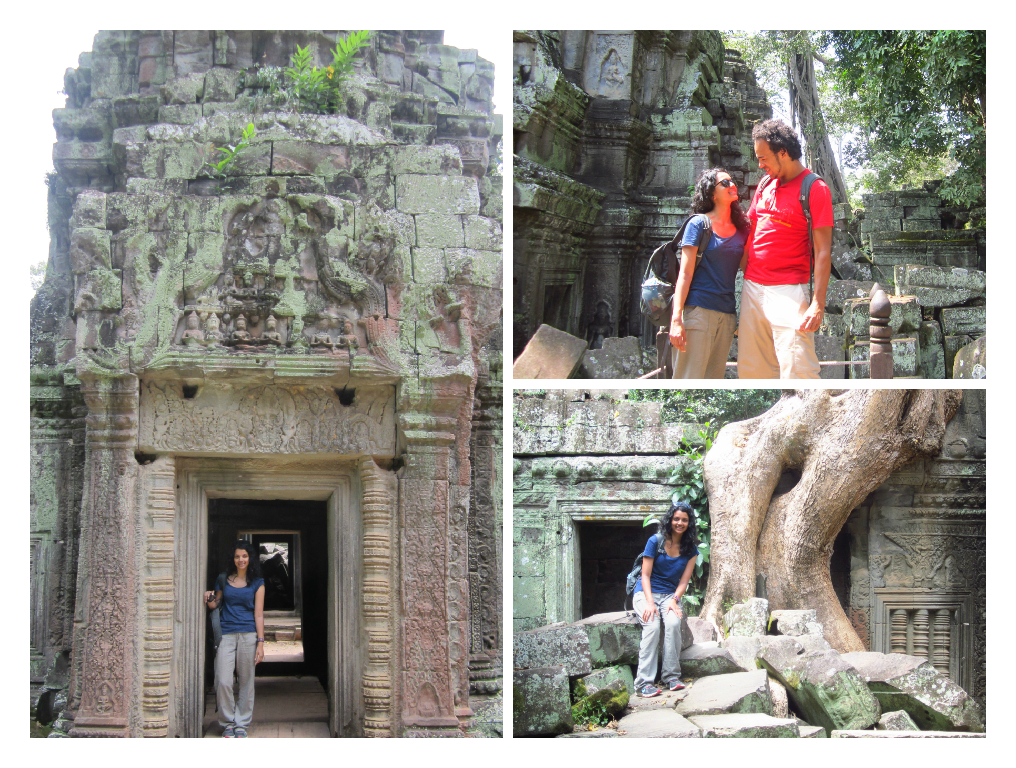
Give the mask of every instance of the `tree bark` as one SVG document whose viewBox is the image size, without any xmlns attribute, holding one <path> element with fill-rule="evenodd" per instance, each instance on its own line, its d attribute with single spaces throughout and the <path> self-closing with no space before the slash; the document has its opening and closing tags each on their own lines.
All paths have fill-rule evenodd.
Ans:
<svg viewBox="0 0 1016 768">
<path fill-rule="evenodd" d="M 824 179 L 830 188 L 833 202 L 846 202 L 848 197 L 844 183 L 832 149 L 822 113 L 814 70 L 814 59 L 816 55 L 813 51 L 809 53 L 791 53 L 788 60 L 788 87 L 792 118 L 795 123 L 799 123 L 807 141 L 808 167 Z"/>
<path fill-rule="evenodd" d="M 710 574 L 701 616 L 721 625 L 724 601 L 740 602 L 755 595 L 756 574 L 766 574 L 770 609 L 815 609 L 829 643 L 841 653 L 867 650 L 847 618 L 833 590 L 830 569 L 833 542 L 853 510 L 897 469 L 916 458 L 939 454 L 946 426 L 957 410 L 963 393 L 959 390 L 887 390 L 856 389 L 788 391 L 774 407 L 759 417 L 723 427 L 704 461 L 704 473 L 712 524 Z"/>
</svg>

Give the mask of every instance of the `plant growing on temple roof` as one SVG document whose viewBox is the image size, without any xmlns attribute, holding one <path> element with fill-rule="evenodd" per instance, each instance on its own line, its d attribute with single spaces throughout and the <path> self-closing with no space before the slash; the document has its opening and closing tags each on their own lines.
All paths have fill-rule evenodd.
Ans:
<svg viewBox="0 0 1016 768">
<path fill-rule="evenodd" d="M 291 56 L 289 67 L 284 70 L 285 84 L 278 86 L 279 90 L 302 111 L 320 114 L 332 114 L 338 111 L 342 86 L 353 70 L 353 61 L 358 52 L 369 43 L 371 35 L 369 31 L 362 30 L 353 32 L 338 40 L 332 54 L 332 63 L 324 68 L 314 65 L 310 47 L 297 47 L 297 52 Z"/>
<path fill-rule="evenodd" d="M 250 142 L 256 134 L 256 130 L 253 123 L 249 123 L 244 130 L 240 141 L 235 145 L 228 145 L 225 147 L 217 147 L 215 151 L 223 153 L 223 157 L 216 162 L 209 161 L 205 163 L 212 169 L 214 176 L 224 176 L 226 172 L 232 165 L 235 161 L 239 152 L 249 146 Z"/>
</svg>

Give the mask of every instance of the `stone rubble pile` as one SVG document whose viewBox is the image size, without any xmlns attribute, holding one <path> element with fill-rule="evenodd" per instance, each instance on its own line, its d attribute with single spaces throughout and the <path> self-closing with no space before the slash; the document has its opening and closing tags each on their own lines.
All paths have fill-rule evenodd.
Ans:
<svg viewBox="0 0 1016 768">
<path fill-rule="evenodd" d="M 723 618 L 723 636 L 712 623 L 690 616 L 682 636 L 682 678 L 688 688 L 647 699 L 635 697 L 633 679 L 642 629 L 633 614 L 622 612 L 593 616 L 574 623 L 558 623 L 514 635 L 514 736 L 558 735 L 571 737 L 686 738 L 753 737 L 775 738 L 984 737 L 984 715 L 981 705 L 922 657 L 869 652 L 837 653 L 826 641 L 814 610 L 769 610 L 768 601 L 756 597 L 732 607 Z M 601 709 L 617 720 L 611 727 L 589 730 L 577 721 L 593 709 Z"/>
</svg>

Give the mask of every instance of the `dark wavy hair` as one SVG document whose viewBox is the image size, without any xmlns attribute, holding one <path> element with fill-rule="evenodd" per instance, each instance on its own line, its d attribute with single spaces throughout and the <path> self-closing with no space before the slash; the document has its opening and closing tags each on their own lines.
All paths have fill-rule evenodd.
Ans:
<svg viewBox="0 0 1016 768">
<path fill-rule="evenodd" d="M 247 580 L 248 584 L 252 583 L 254 579 L 261 578 L 260 558 L 252 543 L 244 540 L 238 540 L 231 550 L 231 554 L 227 571 L 227 576 L 231 576 L 237 574 L 237 569 L 233 555 L 235 555 L 235 550 L 242 549 L 248 553 L 249 561 L 247 572 Z"/>
<path fill-rule="evenodd" d="M 676 511 L 681 511 L 687 514 L 689 521 L 688 527 L 681 538 L 679 552 L 680 556 L 690 557 L 694 555 L 698 545 L 697 532 L 697 524 L 694 511 L 690 505 L 683 501 L 672 504 L 669 510 L 660 519 L 661 529 L 668 540 L 672 536 L 672 521 Z"/>
<path fill-rule="evenodd" d="M 786 150 L 791 160 L 798 160 L 802 154 L 802 149 L 798 138 L 791 127 L 777 119 L 769 119 L 755 125 L 752 131 L 752 142 L 760 140 L 765 141 L 773 153 L 777 155 L 780 150 Z"/>
<path fill-rule="evenodd" d="M 721 172 L 730 174 L 724 169 L 717 167 L 702 171 L 696 182 L 691 207 L 692 213 L 707 213 L 714 208 L 714 191 L 717 185 L 717 174 Z M 750 227 L 749 221 L 737 201 L 730 203 L 731 219 L 737 229 L 747 232 Z"/>
</svg>

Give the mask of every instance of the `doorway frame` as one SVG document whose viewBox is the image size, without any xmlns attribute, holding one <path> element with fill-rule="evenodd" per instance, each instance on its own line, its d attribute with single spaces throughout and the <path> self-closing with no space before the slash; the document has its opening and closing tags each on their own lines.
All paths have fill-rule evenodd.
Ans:
<svg viewBox="0 0 1016 768">
<path fill-rule="evenodd" d="M 209 498 L 303 500 L 326 501 L 327 535 L 331 551 L 335 553 L 334 565 L 329 571 L 327 591 L 329 730 L 333 737 L 363 736 L 364 708 L 361 695 L 363 670 L 361 633 L 362 621 L 361 600 L 363 532 L 359 475 L 355 460 L 315 459 L 304 456 L 294 459 L 287 457 L 241 459 L 176 457 L 176 512 L 174 524 L 174 599 L 173 660 L 169 692 L 171 702 L 169 730 L 171 735 L 200 738 L 204 706 L 203 668 L 207 610 L 198 597 L 206 590 Z"/>
</svg>

